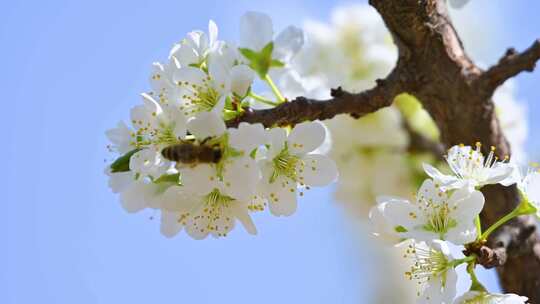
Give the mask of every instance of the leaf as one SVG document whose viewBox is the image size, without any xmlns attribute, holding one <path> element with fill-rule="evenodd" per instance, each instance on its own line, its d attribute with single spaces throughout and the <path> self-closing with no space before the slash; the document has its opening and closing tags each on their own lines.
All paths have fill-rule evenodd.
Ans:
<svg viewBox="0 0 540 304">
<path fill-rule="evenodd" d="M 143 149 L 138 148 L 128 152 L 114 161 L 110 166 L 111 170 L 112 173 L 123 172 L 125 172 L 130 171 L 129 166 L 131 156 Z"/>
</svg>

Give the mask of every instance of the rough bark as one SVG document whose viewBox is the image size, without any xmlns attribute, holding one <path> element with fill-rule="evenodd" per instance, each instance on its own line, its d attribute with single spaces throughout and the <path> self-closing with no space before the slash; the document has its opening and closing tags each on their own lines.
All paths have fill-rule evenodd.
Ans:
<svg viewBox="0 0 540 304">
<path fill-rule="evenodd" d="M 501 130 L 491 98 L 495 89 L 508 79 L 523 71 L 532 71 L 540 55 L 540 41 L 536 40 L 530 48 L 520 53 L 510 48 L 497 64 L 485 71 L 479 68 L 467 55 L 447 12 L 446 0 L 370 0 L 370 4 L 380 13 L 392 35 L 399 50 L 399 57 L 396 67 L 385 80 L 379 80 L 374 88 L 361 93 L 353 94 L 337 89 L 332 92 L 333 99 L 322 101 L 299 98 L 272 109 L 247 111 L 244 115 L 227 124 L 232 127 L 243 121 L 252 123 L 261 122 L 266 126 L 295 124 L 306 120 L 327 119 L 346 113 L 358 117 L 390 105 L 395 96 L 403 92 L 415 95 L 434 119 L 441 132 L 441 141 L 446 147 L 461 143 L 472 145 L 479 140 L 487 153 L 492 145 L 500 158 L 511 154 L 510 147 Z M 501 227 L 488 239 L 487 248 L 478 249 L 485 254 L 483 264 L 488 267 L 503 264 L 497 268 L 504 290 L 529 297 L 530 303 L 540 303 L 540 236 L 535 230 L 535 220 L 528 216 L 522 216 Z M 483 188 L 487 203 L 481 215 L 484 228 L 489 226 L 516 207 L 519 200 L 516 187 L 505 187 L 495 185 Z"/>
</svg>

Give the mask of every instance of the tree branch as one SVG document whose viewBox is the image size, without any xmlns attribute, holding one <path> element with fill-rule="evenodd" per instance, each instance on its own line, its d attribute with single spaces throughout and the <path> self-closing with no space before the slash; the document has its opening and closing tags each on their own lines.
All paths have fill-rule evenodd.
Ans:
<svg viewBox="0 0 540 304">
<path fill-rule="evenodd" d="M 448 147 L 460 143 L 471 144 L 480 141 L 484 144 L 484 153 L 489 152 L 489 146 L 495 146 L 499 159 L 510 154 L 510 147 L 502 132 L 491 97 L 495 89 L 508 79 L 523 71 L 532 71 L 540 55 L 540 43 L 537 39 L 529 49 L 519 54 L 511 48 L 498 63 L 484 72 L 467 55 L 447 12 L 446 0 L 370 0 L 370 4 L 377 9 L 391 33 L 398 48 L 399 58 L 396 68 L 383 80 L 379 80 L 373 89 L 354 94 L 337 89 L 332 91 L 332 100 L 318 101 L 301 97 L 268 110 L 249 110 L 236 119 L 226 123 L 230 127 L 237 126 L 240 122 L 261 123 L 267 127 L 296 124 L 306 120 L 329 119 L 341 113 L 359 117 L 390 105 L 394 97 L 401 93 L 406 92 L 416 96 L 434 119 L 441 133 L 441 142 Z M 540 235 L 532 227 L 532 216 L 521 216 L 501 227 L 491 235 L 485 246 L 477 248 L 480 262 L 489 268 L 496 265 L 504 290 L 529 297 L 531 303 L 540 304 Z M 481 216 L 484 229 L 515 208 L 520 201 L 516 187 L 503 187 L 498 184 L 482 188 L 487 202 Z"/>
<path fill-rule="evenodd" d="M 339 114 L 349 114 L 356 118 L 376 111 L 384 107 L 391 105 L 395 96 L 404 91 L 405 85 L 399 78 L 400 73 L 398 67 L 384 79 L 378 79 L 374 88 L 358 93 L 351 93 L 344 91 L 340 88 L 334 89 L 331 92 L 332 99 L 326 100 L 314 100 L 303 97 L 299 97 L 292 101 L 281 104 L 273 108 L 259 110 L 247 109 L 244 114 L 232 120 L 227 121 L 227 127 L 236 127 L 240 122 L 257 123 L 261 123 L 266 127 L 292 125 L 305 121 L 322 120 L 329 119 Z"/>
<path fill-rule="evenodd" d="M 507 80 L 524 71 L 532 72 L 534 70 L 536 62 L 540 59 L 540 39 L 537 39 L 529 48 L 519 54 L 514 48 L 508 49 L 505 55 L 501 58 L 497 64 L 491 67 L 480 76 L 478 80 L 478 88 L 491 96 L 497 87 L 503 84 Z"/>
</svg>

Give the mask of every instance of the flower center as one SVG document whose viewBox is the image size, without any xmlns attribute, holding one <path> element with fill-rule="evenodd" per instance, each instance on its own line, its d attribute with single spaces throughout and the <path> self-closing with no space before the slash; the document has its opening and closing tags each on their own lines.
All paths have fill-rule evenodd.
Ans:
<svg viewBox="0 0 540 304">
<path fill-rule="evenodd" d="M 214 211 L 218 211 L 222 208 L 224 207 L 228 207 L 230 204 L 234 199 L 228 196 L 223 194 L 216 188 L 217 189 L 214 189 L 202 199 L 205 204 L 205 208 L 206 207 Z M 214 213 L 211 210 L 210 213 Z"/>
<path fill-rule="evenodd" d="M 457 222 L 450 217 L 451 209 L 446 201 L 441 204 L 434 204 L 432 200 L 426 203 L 426 209 L 424 209 L 427 220 L 428 221 L 423 227 L 424 230 L 439 233 L 440 238 L 444 240 L 444 237 L 448 230 L 452 228 L 457 226 Z"/>
<path fill-rule="evenodd" d="M 220 98 L 220 94 L 210 83 L 212 77 L 208 76 L 203 81 L 202 85 L 191 83 L 186 81 L 182 82 L 178 82 L 178 85 L 189 91 L 181 97 L 185 100 L 185 105 L 180 108 L 183 110 L 185 115 L 190 115 L 200 112 L 207 111 L 211 111 L 215 106 L 218 102 Z"/>
<path fill-rule="evenodd" d="M 297 175 L 296 168 L 301 159 L 298 156 L 290 154 L 287 144 L 276 157 L 272 160 L 274 170 L 270 180 L 271 183 L 275 181 L 275 179 L 281 176 L 287 177 L 293 180 L 293 181 L 297 181 Z"/>
<path fill-rule="evenodd" d="M 178 143 L 178 139 L 174 132 L 172 128 L 167 126 L 161 126 L 163 127 L 159 130 L 155 130 L 154 137 L 155 135 L 155 144 L 161 144 L 170 145 Z"/>
<path fill-rule="evenodd" d="M 447 158 L 448 163 L 452 171 L 461 179 L 473 179 L 480 180 L 485 178 L 486 170 L 494 167 L 499 161 L 498 157 L 495 154 L 495 147 L 491 147 L 491 151 L 485 159 L 481 151 L 481 143 L 477 142 L 475 150 L 471 148 L 466 151 L 461 150 L 456 153 L 453 158 Z M 505 157 L 504 161 L 509 158 Z M 460 147 L 464 147 L 462 144 Z"/>
<path fill-rule="evenodd" d="M 404 258 L 412 260 L 414 264 L 405 273 L 406 279 L 417 281 L 421 291 L 426 283 L 434 278 L 439 277 L 442 281 L 442 285 L 444 288 L 446 281 L 446 271 L 451 267 L 452 267 L 444 253 L 425 246 L 419 246 L 416 244 L 410 244 L 406 250 Z M 417 296 L 419 296 L 421 292 L 419 290 Z"/>
</svg>

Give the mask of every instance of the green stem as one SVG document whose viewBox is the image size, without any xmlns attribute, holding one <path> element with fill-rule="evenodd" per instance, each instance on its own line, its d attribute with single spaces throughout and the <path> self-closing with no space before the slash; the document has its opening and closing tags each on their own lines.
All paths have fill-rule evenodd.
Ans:
<svg viewBox="0 0 540 304">
<path fill-rule="evenodd" d="M 256 94 L 252 92 L 250 92 L 249 95 L 251 97 L 258 101 L 259 101 L 265 104 L 273 106 L 278 106 L 276 105 L 280 104 L 273 101 L 262 96 Z"/>
<path fill-rule="evenodd" d="M 468 263 L 473 261 L 477 258 L 476 257 L 475 255 L 471 255 L 461 259 L 457 259 L 452 261 L 452 265 L 454 268 L 464 263 Z"/>
<path fill-rule="evenodd" d="M 514 210 L 503 217 L 491 226 L 481 235 L 480 240 L 487 240 L 488 236 L 494 231 L 501 226 L 510 220 L 518 216 L 536 213 L 537 211 L 535 207 L 523 196 L 521 202 Z"/>
<path fill-rule="evenodd" d="M 467 271 L 469 274 L 472 282 L 471 285 L 470 290 L 473 291 L 485 292 L 487 291 L 486 289 L 480 282 L 476 276 L 475 271 L 474 273 L 475 264 L 476 263 L 472 262 L 467 265 Z"/>
<path fill-rule="evenodd" d="M 279 101 L 279 103 L 282 103 L 286 101 L 285 99 L 269 75 L 268 73 L 265 77 L 265 80 L 272 90 L 272 91 Z"/>
<path fill-rule="evenodd" d="M 475 224 L 477 232 L 477 235 L 480 236 L 482 235 L 482 231 L 481 224 L 480 215 L 477 215 L 475 219 Z"/>
</svg>

